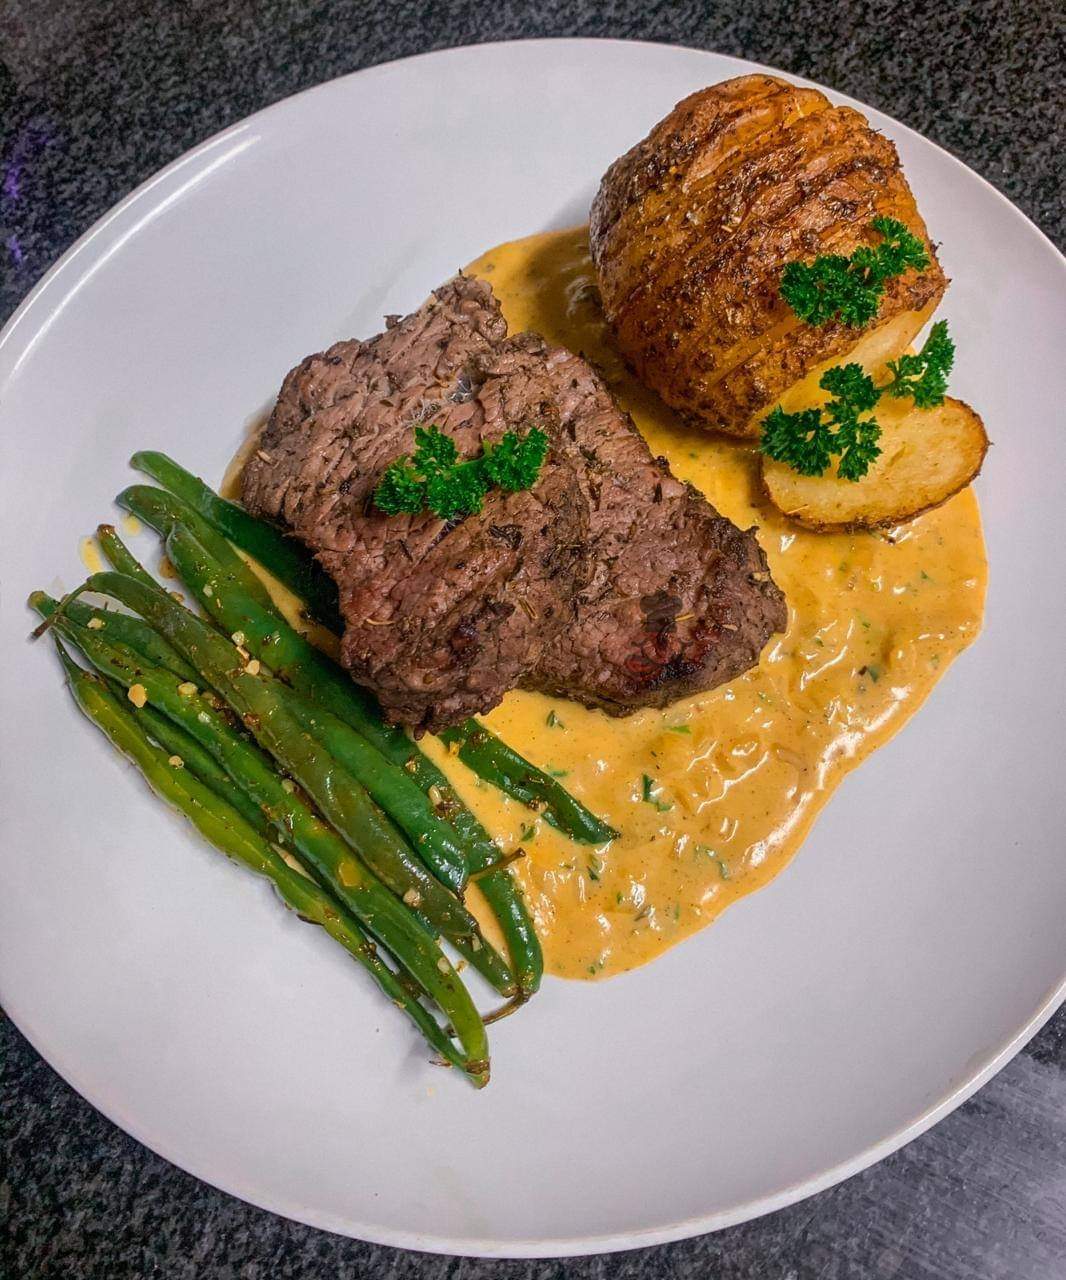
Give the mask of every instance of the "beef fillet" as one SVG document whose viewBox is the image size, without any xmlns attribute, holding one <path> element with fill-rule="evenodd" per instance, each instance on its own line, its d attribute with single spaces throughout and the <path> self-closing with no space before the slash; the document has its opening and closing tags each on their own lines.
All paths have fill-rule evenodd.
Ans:
<svg viewBox="0 0 1066 1280">
<path fill-rule="evenodd" d="M 292 370 L 242 481 L 245 506 L 290 528 L 337 581 L 345 626 L 341 656 L 356 680 L 374 690 L 390 720 L 430 731 L 494 707 L 513 686 L 543 689 L 619 714 L 715 686 L 753 665 L 768 636 L 785 625 L 785 607 L 752 532 L 741 532 L 655 458 L 587 362 L 530 334 L 511 336 L 489 285 L 460 275 L 437 290 L 422 308 L 366 342 L 341 342 Z M 473 455 L 507 431 L 539 426 L 549 434 L 550 450 L 534 489 L 519 493 L 489 492 L 482 513 L 446 523 L 433 514 L 384 516 L 372 504 L 373 491 L 390 461 L 413 450 L 415 424 L 435 424 L 456 441 L 461 456 Z"/>
</svg>

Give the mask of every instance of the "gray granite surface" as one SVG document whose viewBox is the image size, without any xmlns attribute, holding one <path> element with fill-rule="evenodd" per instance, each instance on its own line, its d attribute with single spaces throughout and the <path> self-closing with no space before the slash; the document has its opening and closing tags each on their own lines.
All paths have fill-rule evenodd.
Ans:
<svg viewBox="0 0 1066 1280">
<path fill-rule="evenodd" d="M 1065 14 L 1061 3 L 825 0 L 652 3 L 647 0 L 419 3 L 413 0 L 0 0 L 0 320 L 4 319 L 53 260 L 111 204 L 160 166 L 215 131 L 296 90 L 361 67 L 420 51 L 479 41 L 537 35 L 595 35 L 663 40 L 743 55 L 831 84 L 910 124 L 954 152 L 1008 195 L 1061 246 L 1066 238 L 1062 190 Z M 708 1276 L 721 1280 L 836 1280 L 845 1276 L 921 1280 L 1063 1280 L 1066 1276 L 1066 1010 L 979 1094 L 927 1135 L 850 1182 L 767 1218 L 690 1242 L 601 1258 L 522 1263 L 491 1263 L 416 1255 L 332 1237 L 253 1209 L 180 1173 L 104 1120 L 53 1073 L 0 1014 L 0 1277 L 217 1280 L 403 1276 L 485 1278 Z"/>
</svg>

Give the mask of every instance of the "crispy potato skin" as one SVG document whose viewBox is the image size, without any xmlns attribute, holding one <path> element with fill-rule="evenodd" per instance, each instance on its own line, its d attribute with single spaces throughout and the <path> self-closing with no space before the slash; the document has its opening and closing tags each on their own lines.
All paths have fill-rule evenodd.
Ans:
<svg viewBox="0 0 1066 1280">
<path fill-rule="evenodd" d="M 844 355 L 868 332 L 833 323 L 816 328 L 801 322 L 780 297 L 778 286 L 785 263 L 829 253 L 849 254 L 861 244 L 878 242 L 868 225 L 879 214 L 897 218 L 928 245 L 932 265 L 922 273 L 911 271 L 888 282 L 875 328 L 903 312 L 935 306 L 947 284 L 892 145 L 851 108 L 832 106 L 822 93 L 755 74 L 727 81 L 687 97 L 641 142 L 612 164 L 603 178 L 590 214 L 590 244 L 605 312 L 619 348 L 637 376 L 692 423 L 742 437 L 757 436 L 759 421 L 780 396 L 817 364 Z"/>
</svg>

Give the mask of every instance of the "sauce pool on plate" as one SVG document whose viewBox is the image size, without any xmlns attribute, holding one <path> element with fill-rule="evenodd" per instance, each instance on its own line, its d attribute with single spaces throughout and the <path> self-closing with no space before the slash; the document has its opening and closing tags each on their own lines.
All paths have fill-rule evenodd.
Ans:
<svg viewBox="0 0 1066 1280">
<path fill-rule="evenodd" d="M 538 765 L 553 770 L 573 793 L 622 833 L 608 848 L 573 845 L 530 811 L 473 778 L 433 738 L 422 741 L 493 834 L 527 852 L 514 866 L 526 890 L 543 941 L 547 971 L 566 978 L 599 978 L 643 964 L 714 919 L 729 904 L 767 883 L 794 855 L 820 809 L 846 774 L 895 733 L 915 712 L 952 660 L 975 638 L 981 626 L 987 571 L 978 504 L 970 490 L 890 534 L 820 534 L 802 530 L 774 512 L 761 495 L 755 450 L 685 427 L 655 396 L 634 382 L 609 344 L 598 305 L 585 227 L 530 237 L 489 250 L 467 269 L 491 282 L 512 332 L 530 329 L 593 360 L 656 454 L 664 454 L 677 476 L 694 484 L 720 512 L 742 527 L 756 525 L 774 577 L 789 599 L 789 629 L 770 640 L 757 667 L 728 685 L 659 710 L 646 710 L 618 719 L 540 694 L 513 691 L 485 722 Z"/>
</svg>

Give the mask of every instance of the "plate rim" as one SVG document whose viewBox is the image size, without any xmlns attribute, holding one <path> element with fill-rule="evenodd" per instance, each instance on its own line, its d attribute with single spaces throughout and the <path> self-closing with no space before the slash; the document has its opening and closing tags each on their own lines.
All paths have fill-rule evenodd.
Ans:
<svg viewBox="0 0 1066 1280">
<path fill-rule="evenodd" d="M 594 1236 L 529 1238 L 506 1241 L 490 1238 L 455 1238 L 414 1231 L 380 1230 L 302 1205 L 280 1210 L 240 1186 L 206 1176 L 167 1152 L 116 1102 L 104 1105 L 93 1096 L 100 1091 L 80 1082 L 79 1070 L 57 1065 L 65 1055 L 46 1050 L 47 1036 L 34 1025 L 33 1015 L 6 991 L 0 972 L 0 1003 L 13 1025 L 52 1070 L 95 1110 L 157 1156 L 200 1181 L 257 1208 L 323 1231 L 380 1245 L 448 1256 L 496 1258 L 550 1258 L 610 1253 L 673 1242 L 725 1229 L 789 1206 L 825 1190 L 872 1166 L 920 1136 L 976 1093 L 1014 1057 L 1066 1001 L 1066 970 L 1018 1030 L 964 1066 L 965 1079 L 904 1125 L 833 1167 L 774 1192 L 709 1214 L 693 1216 L 660 1226 Z M 536 37 L 449 46 L 378 63 L 307 87 L 270 104 L 209 136 L 155 172 L 97 218 L 42 275 L 0 330 L 0 395 L 56 317 L 102 262 L 141 227 L 138 219 L 67 290 L 61 287 L 81 257 L 113 223 L 118 223 L 159 186 L 276 112 L 288 111 L 295 100 L 356 77 L 368 77 L 406 63 L 483 53 L 489 58 L 517 45 L 584 46 L 592 53 L 598 46 L 621 45 L 704 55 L 734 64 L 738 74 L 759 73 L 782 76 L 795 83 L 819 89 L 835 101 L 877 114 L 901 134 L 920 140 L 981 185 L 1054 252 L 1059 268 L 1066 273 L 1066 257 L 1048 235 L 995 185 L 941 145 L 882 110 L 804 76 L 715 50 L 660 41 L 597 37 Z M 26 326 L 47 303 L 37 326 Z M 147 214 L 152 217 L 160 206 L 149 203 Z"/>
</svg>

